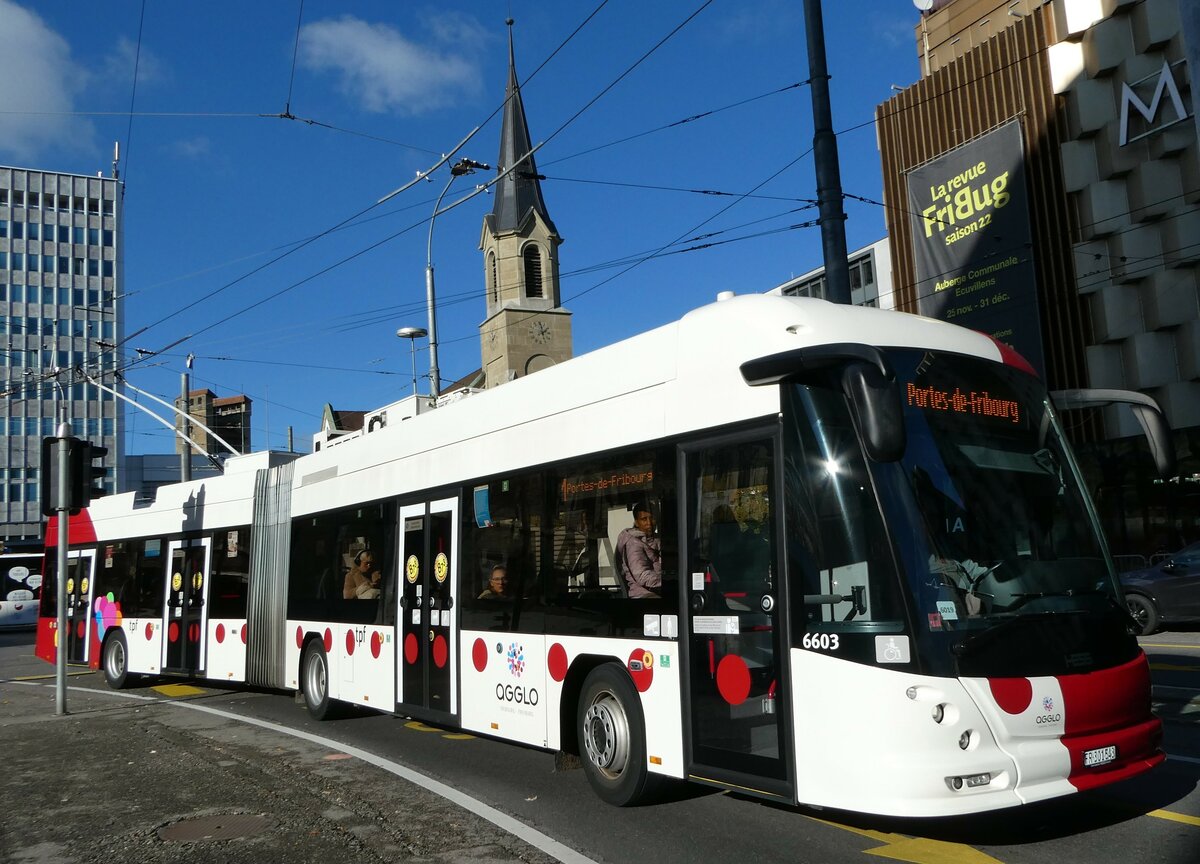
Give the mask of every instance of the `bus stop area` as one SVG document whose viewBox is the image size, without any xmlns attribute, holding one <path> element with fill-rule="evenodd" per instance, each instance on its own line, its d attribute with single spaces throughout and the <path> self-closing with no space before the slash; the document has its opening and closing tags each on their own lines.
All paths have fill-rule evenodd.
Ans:
<svg viewBox="0 0 1200 864">
<path fill-rule="evenodd" d="M 490 822 L 377 766 L 321 744 L 185 706 L 204 706 L 203 690 L 165 683 L 115 694 L 105 690 L 99 674 L 71 668 L 66 716 L 55 716 L 54 672 L 24 649 L 0 648 L 0 739 L 3 743 L 4 767 L 0 779 L 0 861 L 9 862 L 320 862 L 525 862 L 554 860 Z"/>
</svg>

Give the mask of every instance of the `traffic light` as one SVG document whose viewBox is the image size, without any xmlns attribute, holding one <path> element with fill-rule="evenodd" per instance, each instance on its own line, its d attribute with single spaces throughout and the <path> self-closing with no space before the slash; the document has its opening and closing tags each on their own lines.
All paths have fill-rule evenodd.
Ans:
<svg viewBox="0 0 1200 864">
<path fill-rule="evenodd" d="M 105 474 L 105 468 L 102 461 L 108 453 L 108 449 L 85 440 L 71 439 L 72 445 L 70 451 L 70 483 L 71 487 L 70 504 L 72 513 L 87 507 L 92 499 L 104 496 L 107 492 L 103 485 Z M 98 460 L 102 462 L 98 465 L 91 464 Z M 98 481 L 100 485 L 92 485 Z"/>
<path fill-rule="evenodd" d="M 60 439 L 56 437 L 44 437 L 42 443 L 40 478 L 40 498 L 43 516 L 57 516 L 59 505 L 58 495 L 59 491 L 59 463 L 57 445 Z"/>
</svg>

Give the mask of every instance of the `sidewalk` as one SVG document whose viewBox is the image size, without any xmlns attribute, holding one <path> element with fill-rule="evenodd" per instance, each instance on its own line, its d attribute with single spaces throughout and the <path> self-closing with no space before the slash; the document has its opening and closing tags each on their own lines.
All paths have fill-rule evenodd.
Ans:
<svg viewBox="0 0 1200 864">
<path fill-rule="evenodd" d="M 547 862 L 555 860 L 483 819 L 363 761 L 284 734 L 169 705 L 137 702 L 102 693 L 68 691 L 68 716 L 55 717 L 53 677 L 33 684 L 0 679 L 0 737 L 5 755 L 0 790 L 0 862 L 34 862 L 287 862 L 331 864 L 338 862 Z M 49 671 L 41 662 L 25 671 L 24 657 L 16 669 L 10 659 L 0 671 L 4 679 Z M 145 696 L 159 695 L 148 689 L 132 691 Z"/>
</svg>

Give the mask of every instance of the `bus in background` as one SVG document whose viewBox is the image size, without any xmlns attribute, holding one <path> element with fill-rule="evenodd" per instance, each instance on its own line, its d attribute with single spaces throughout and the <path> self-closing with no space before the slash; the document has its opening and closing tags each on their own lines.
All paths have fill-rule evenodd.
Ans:
<svg viewBox="0 0 1200 864">
<path fill-rule="evenodd" d="M 0 554 L 0 629 L 31 628 L 37 625 L 41 593 L 43 553 L 16 552 Z"/>
<path fill-rule="evenodd" d="M 1160 722 L 1150 712 L 1149 666 L 1136 641 L 1099 523 L 1048 393 L 1023 358 L 986 336 L 931 319 L 804 298 L 748 296 L 724 299 L 650 332 L 415 416 L 399 402 L 366 427 L 305 456 L 259 453 L 229 460 L 224 476 L 101 499 L 71 520 L 65 639 L 58 640 L 50 576 L 35 650 L 51 661 L 61 640 L 71 660 L 101 668 L 114 688 L 142 675 L 175 675 L 296 690 L 319 720 L 352 703 L 542 748 L 579 754 L 591 787 L 610 804 L 631 805 L 667 780 L 689 780 L 776 801 L 901 816 L 940 816 L 992 810 L 1070 794 L 1136 776 L 1162 762 Z M 1072 404 L 1127 400 L 1123 393 L 1073 391 Z M 1165 439 L 1160 415 L 1142 403 L 1153 444 Z M 1170 472 L 1170 455 L 1159 447 L 1159 471 Z"/>
</svg>

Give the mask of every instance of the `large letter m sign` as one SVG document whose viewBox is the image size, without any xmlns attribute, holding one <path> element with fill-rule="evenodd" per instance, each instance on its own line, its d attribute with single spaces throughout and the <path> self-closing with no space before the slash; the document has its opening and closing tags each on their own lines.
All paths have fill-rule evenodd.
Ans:
<svg viewBox="0 0 1200 864">
<path fill-rule="evenodd" d="M 1135 136 L 1133 140 L 1138 140 L 1156 131 L 1184 120 L 1189 116 L 1174 78 L 1169 62 L 1164 61 L 1162 68 L 1158 75 L 1158 81 L 1148 105 L 1142 101 L 1129 84 L 1122 82 L 1119 141 L 1119 146 L 1125 146 L 1130 140 L 1129 134 L 1130 106 L 1134 107 L 1147 124 L 1153 124 L 1164 96 L 1168 95 L 1176 116 L 1172 121 L 1162 123 Z M 1141 84 L 1152 80 L 1152 75 L 1134 84 Z"/>
</svg>

